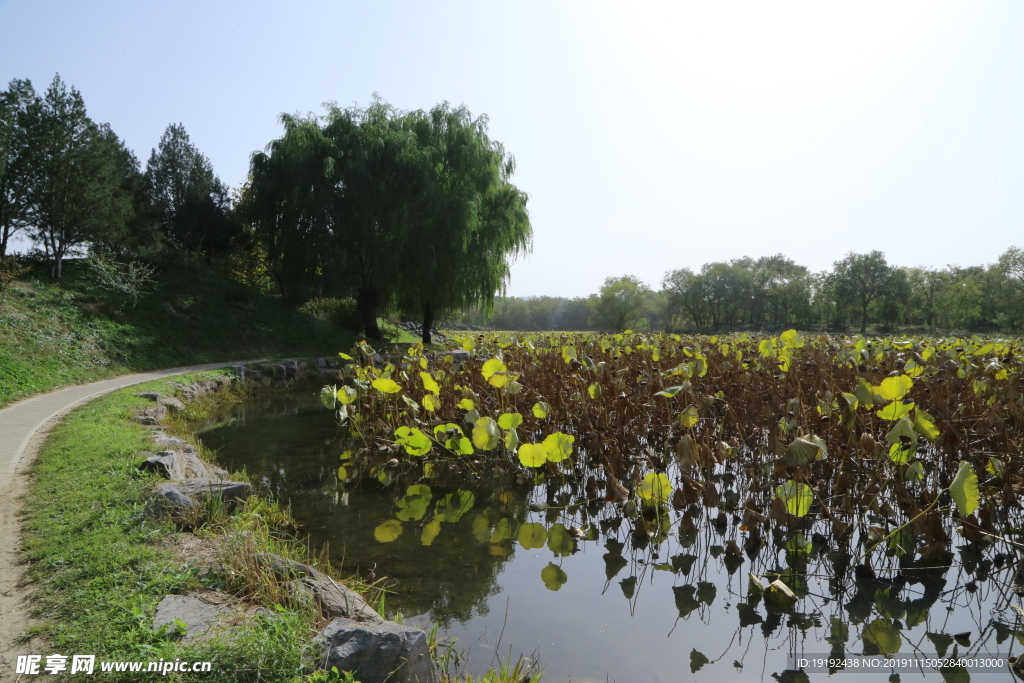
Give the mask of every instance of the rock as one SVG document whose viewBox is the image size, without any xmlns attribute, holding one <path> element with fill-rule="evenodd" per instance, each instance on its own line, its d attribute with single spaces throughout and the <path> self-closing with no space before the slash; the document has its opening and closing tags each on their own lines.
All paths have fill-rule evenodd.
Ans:
<svg viewBox="0 0 1024 683">
<path fill-rule="evenodd" d="M 282 362 L 285 368 L 286 378 L 289 379 L 294 379 L 296 376 L 299 368 L 299 364 L 297 360 L 289 359 Z"/>
<path fill-rule="evenodd" d="M 227 479 L 228 473 L 224 470 L 201 460 L 190 447 L 188 451 L 179 452 L 174 450 L 161 451 L 148 458 L 139 465 L 139 469 L 143 471 L 155 471 L 165 478 L 172 480 L 183 480 L 193 478 L 202 478 L 222 480 Z"/>
<path fill-rule="evenodd" d="M 178 399 L 173 397 L 163 397 L 158 399 L 159 405 L 176 412 L 185 409 L 185 405 Z"/>
<path fill-rule="evenodd" d="M 221 495 L 225 501 L 236 501 L 245 498 L 249 495 L 251 487 L 248 483 L 231 481 L 223 479 L 203 478 L 192 478 L 177 482 L 171 482 L 158 485 L 158 490 L 162 487 L 175 489 L 184 495 L 197 500 L 202 500 L 211 495 Z"/>
<path fill-rule="evenodd" d="M 315 359 L 315 364 L 317 368 L 328 368 L 327 362 L 323 357 L 319 357 Z"/>
<path fill-rule="evenodd" d="M 162 517 L 168 515 L 175 517 L 180 516 L 182 512 L 198 506 L 198 502 L 189 497 L 184 495 L 172 487 L 158 490 L 148 504 L 146 510 L 147 514 L 154 517 Z"/>
<path fill-rule="evenodd" d="M 167 446 L 183 446 L 187 444 L 182 438 L 168 435 L 162 432 L 157 432 L 152 435 L 152 437 L 155 443 L 158 447 Z"/>
<path fill-rule="evenodd" d="M 157 421 L 153 417 L 146 415 L 136 415 L 133 419 L 137 420 L 141 424 L 147 426 L 153 426 L 157 424 Z"/>
<path fill-rule="evenodd" d="M 217 381 L 201 378 L 195 381 L 192 386 L 193 386 L 197 395 L 201 395 L 213 392 L 219 387 Z"/>
<path fill-rule="evenodd" d="M 230 369 L 234 375 L 240 382 L 245 380 L 246 367 L 242 365 L 235 365 L 230 367 Z"/>
<path fill-rule="evenodd" d="M 187 631 L 184 639 L 188 640 L 210 629 L 221 615 L 230 609 L 222 605 L 211 604 L 197 597 L 189 595 L 167 595 L 158 604 L 152 627 L 154 631 L 166 626 L 168 632 L 174 632 L 176 628 L 175 619 L 187 624 Z"/>
<path fill-rule="evenodd" d="M 269 569 L 280 578 L 289 582 L 295 591 L 311 594 L 327 618 L 341 617 L 366 623 L 383 623 L 384 619 L 357 593 L 346 586 L 341 582 L 335 581 L 325 574 L 307 565 L 269 553 L 261 553 L 250 556 L 256 562 Z"/>
<path fill-rule="evenodd" d="M 163 421 L 167 417 L 168 411 L 167 407 L 159 404 L 138 412 L 135 418 L 143 424 L 157 424 Z M 145 419 L 146 418 L 150 418 L 152 422 Z"/>
<path fill-rule="evenodd" d="M 437 683 L 439 676 L 436 668 L 430 659 L 426 632 L 420 629 L 388 622 L 372 625 L 365 624 L 337 617 L 316 635 L 315 642 L 324 649 L 320 665 L 327 670 L 335 667 L 340 671 L 351 671 L 363 683 Z"/>
<path fill-rule="evenodd" d="M 226 503 L 232 503 L 248 496 L 251 488 L 248 483 L 206 478 L 193 478 L 184 480 L 158 484 L 154 495 L 147 506 L 147 511 L 150 515 L 159 517 L 169 514 L 178 518 L 184 511 L 196 507 L 211 495 L 220 495 Z"/>
</svg>

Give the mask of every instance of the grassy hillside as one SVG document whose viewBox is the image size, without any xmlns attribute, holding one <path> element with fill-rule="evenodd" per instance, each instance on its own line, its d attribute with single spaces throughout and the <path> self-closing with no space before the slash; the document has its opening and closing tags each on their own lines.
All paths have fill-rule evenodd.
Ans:
<svg viewBox="0 0 1024 683">
<path fill-rule="evenodd" d="M 189 364 L 263 357 L 331 355 L 351 347 L 356 336 L 316 318 L 289 309 L 275 300 L 216 274 L 201 265 L 164 267 L 158 274 L 159 286 L 131 308 L 94 283 L 82 263 L 66 262 L 64 279 L 57 284 L 48 279 L 44 265 L 35 265 L 0 297 L 0 406 L 32 394 L 59 387 L 126 373 Z"/>
</svg>

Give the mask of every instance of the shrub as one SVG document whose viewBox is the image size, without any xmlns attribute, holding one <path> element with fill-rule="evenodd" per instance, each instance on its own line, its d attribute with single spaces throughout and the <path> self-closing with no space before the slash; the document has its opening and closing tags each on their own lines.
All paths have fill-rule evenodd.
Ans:
<svg viewBox="0 0 1024 683">
<path fill-rule="evenodd" d="M 13 256 L 8 256 L 4 257 L 0 257 L 0 303 L 2 303 L 6 295 L 8 289 L 15 279 L 29 270 L 29 267 L 23 267 L 17 258 Z"/>
<path fill-rule="evenodd" d="M 298 310 L 328 322 L 340 328 L 355 331 L 361 329 L 361 321 L 356 306 L 355 300 L 351 298 L 317 298 L 309 301 Z"/>
<path fill-rule="evenodd" d="M 88 256 L 86 262 L 97 284 L 117 298 L 120 306 L 134 308 L 139 298 L 153 290 L 156 267 L 136 261 L 119 262 L 110 254 L 101 250 L 94 250 Z"/>
</svg>

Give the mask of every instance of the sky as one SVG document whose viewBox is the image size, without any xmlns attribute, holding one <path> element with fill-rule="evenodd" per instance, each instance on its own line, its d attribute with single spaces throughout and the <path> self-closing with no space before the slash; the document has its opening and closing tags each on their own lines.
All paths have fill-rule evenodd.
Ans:
<svg viewBox="0 0 1024 683">
<path fill-rule="evenodd" d="M 366 105 L 375 93 L 399 109 L 427 109 L 444 100 L 488 116 L 490 135 L 516 157 L 515 185 L 527 192 L 534 236 L 532 252 L 513 263 L 508 295 L 585 296 L 598 290 L 605 278 L 633 274 L 657 290 L 666 271 L 712 262 L 781 253 L 817 272 L 852 252 L 883 251 L 893 265 L 938 267 L 990 264 L 1011 245 L 1024 245 L 1024 2 L 623 2 L 583 1 L 427 2 L 149 2 L 0 0 L 0 88 L 14 78 L 29 78 L 41 92 L 56 74 L 82 93 L 92 119 L 110 124 L 144 164 L 168 124 L 180 122 L 226 184 L 238 187 L 246 178 L 250 154 L 280 135 L 279 113 L 323 112 L 323 102 Z"/>
</svg>

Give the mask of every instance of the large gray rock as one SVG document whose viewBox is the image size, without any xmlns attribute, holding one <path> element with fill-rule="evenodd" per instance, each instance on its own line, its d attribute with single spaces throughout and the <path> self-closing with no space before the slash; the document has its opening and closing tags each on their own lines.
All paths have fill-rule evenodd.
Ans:
<svg viewBox="0 0 1024 683">
<path fill-rule="evenodd" d="M 150 457 L 139 465 L 139 469 L 145 471 L 155 471 L 165 478 L 172 480 L 183 480 L 192 478 L 227 479 L 228 473 L 224 470 L 201 460 L 195 453 L 192 448 L 181 452 L 173 450 L 161 451 Z"/>
<path fill-rule="evenodd" d="M 209 603 L 197 597 L 189 595 L 169 595 L 164 597 L 158 605 L 152 626 L 154 631 L 166 626 L 168 631 L 173 632 L 177 626 L 175 620 L 183 622 L 187 627 L 184 639 L 188 640 L 210 629 L 221 615 L 230 609 L 222 605 Z"/>
<path fill-rule="evenodd" d="M 157 424 L 165 420 L 168 414 L 168 409 L 163 405 L 158 404 L 137 413 L 137 419 L 144 424 L 151 424 L 151 423 L 144 418 L 150 418 L 153 424 Z"/>
<path fill-rule="evenodd" d="M 248 483 L 206 478 L 195 478 L 158 484 L 154 495 L 147 507 L 147 511 L 150 515 L 161 517 L 169 514 L 178 519 L 184 511 L 197 507 L 211 495 L 220 495 L 226 503 L 232 503 L 247 497 L 251 489 Z"/>
<path fill-rule="evenodd" d="M 193 478 L 180 481 L 158 484 L 158 491 L 162 488 L 172 488 L 193 499 L 202 500 L 212 495 L 219 495 L 226 501 L 236 501 L 246 498 L 252 489 L 248 483 L 208 478 Z"/>
<path fill-rule="evenodd" d="M 341 617 L 367 623 L 383 623 L 384 619 L 357 593 L 349 588 L 342 582 L 336 581 L 327 575 L 307 565 L 269 553 L 260 553 L 250 556 L 260 565 L 270 570 L 281 579 L 288 582 L 294 592 L 311 595 L 327 618 Z"/>
<path fill-rule="evenodd" d="M 158 404 L 168 409 L 175 411 L 175 412 L 185 410 L 185 405 L 180 400 L 174 397 L 162 397 L 158 399 Z"/>
<path fill-rule="evenodd" d="M 161 517 L 169 515 L 176 519 L 187 510 L 198 507 L 199 502 L 183 494 L 172 487 L 158 489 L 147 505 L 146 512 L 153 517 Z"/>
<path fill-rule="evenodd" d="M 340 671 L 351 671 L 361 683 L 436 683 L 439 679 L 437 670 L 430 658 L 426 632 L 420 629 L 389 622 L 371 625 L 341 618 L 333 619 L 316 637 L 315 641 L 324 651 L 319 665 L 328 670 L 335 667 Z"/>
<path fill-rule="evenodd" d="M 230 383 L 230 378 L 224 377 L 216 380 L 201 378 L 189 385 L 185 385 L 175 382 L 169 382 L 170 385 L 176 388 L 182 400 L 187 403 L 192 401 L 200 396 L 217 390 L 223 387 L 226 383 Z"/>
</svg>

